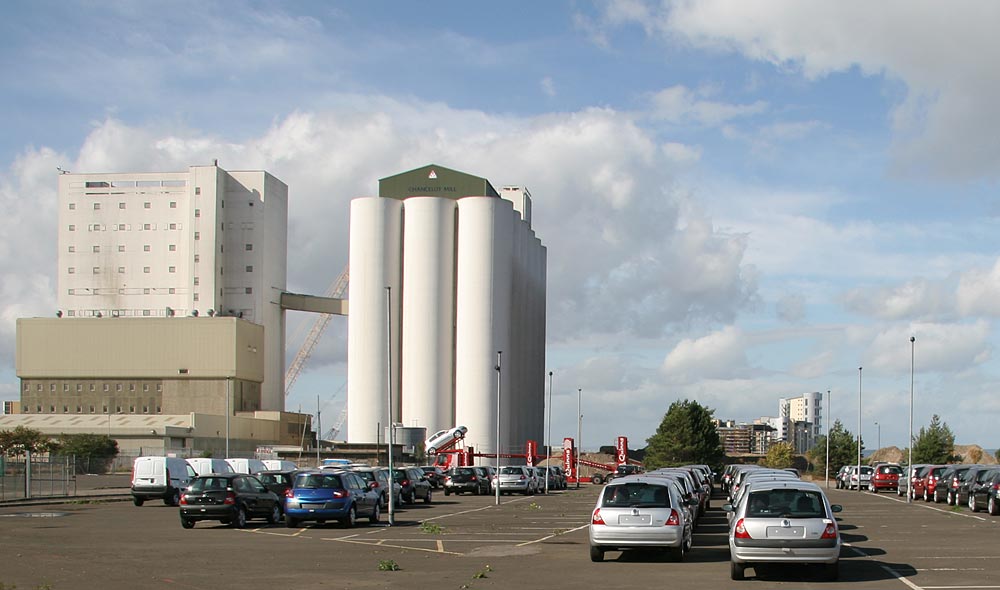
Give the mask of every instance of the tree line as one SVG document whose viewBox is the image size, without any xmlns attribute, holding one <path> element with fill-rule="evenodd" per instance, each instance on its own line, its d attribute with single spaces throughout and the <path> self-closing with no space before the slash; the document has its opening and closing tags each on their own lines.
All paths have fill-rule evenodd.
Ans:
<svg viewBox="0 0 1000 590">
<path fill-rule="evenodd" d="M 0 455 L 19 457 L 24 456 L 28 453 L 37 454 L 41 453 L 71 455 L 77 457 L 77 465 L 88 473 L 103 472 L 119 452 L 117 441 L 107 435 L 91 434 L 62 434 L 54 438 L 48 436 L 37 430 L 22 426 L 18 426 L 11 430 L 0 430 Z"/>
</svg>

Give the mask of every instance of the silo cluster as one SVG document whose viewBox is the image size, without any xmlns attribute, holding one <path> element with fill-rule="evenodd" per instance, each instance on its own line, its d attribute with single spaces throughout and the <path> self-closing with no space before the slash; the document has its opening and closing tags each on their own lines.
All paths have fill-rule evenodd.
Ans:
<svg viewBox="0 0 1000 590">
<path fill-rule="evenodd" d="M 372 443 L 381 441 L 390 422 L 427 428 L 428 434 L 457 425 L 467 426 L 466 444 L 485 454 L 496 452 L 497 423 L 500 419 L 500 453 L 523 453 L 526 439 L 542 440 L 544 429 L 544 371 L 546 250 L 530 227 L 530 195 L 518 187 L 504 187 L 502 197 L 487 185 L 486 195 L 448 196 L 409 194 L 402 198 L 372 197 L 354 199 L 351 204 L 348 363 L 348 442 Z M 435 179 L 437 173 L 431 167 L 416 171 Z M 499 414 L 497 352 L 501 355 Z M 417 187 L 435 193 L 440 182 Z"/>
</svg>

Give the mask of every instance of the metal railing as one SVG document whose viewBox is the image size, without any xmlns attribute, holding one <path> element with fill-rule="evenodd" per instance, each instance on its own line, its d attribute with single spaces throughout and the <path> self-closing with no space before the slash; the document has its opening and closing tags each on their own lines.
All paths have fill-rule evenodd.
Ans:
<svg viewBox="0 0 1000 590">
<path fill-rule="evenodd" d="M 25 456 L 11 457 L 0 456 L 0 500 L 10 500 L 60 496 L 68 496 L 75 493 L 76 485 L 75 473 L 76 469 L 75 457 L 69 456 L 36 456 L 28 452 Z"/>
</svg>

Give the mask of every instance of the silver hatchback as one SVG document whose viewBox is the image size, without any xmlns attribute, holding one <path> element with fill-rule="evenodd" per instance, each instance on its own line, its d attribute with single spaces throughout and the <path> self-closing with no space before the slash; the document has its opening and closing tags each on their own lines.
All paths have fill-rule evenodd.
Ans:
<svg viewBox="0 0 1000 590">
<path fill-rule="evenodd" d="M 842 510 L 840 505 L 831 505 L 820 487 L 810 482 L 794 481 L 761 482 L 754 485 L 735 507 L 727 503 L 722 509 L 734 512 L 729 535 L 729 543 L 731 555 L 731 579 L 744 580 L 744 569 L 760 563 L 780 563 L 823 564 L 826 579 L 836 580 L 839 574 L 839 557 L 841 545 L 838 527 L 833 514 Z"/>
<path fill-rule="evenodd" d="M 691 548 L 693 527 L 679 489 L 674 482 L 662 477 L 627 476 L 615 479 L 604 488 L 593 511 L 589 532 L 590 556 L 592 561 L 602 561 L 606 551 L 642 548 L 661 548 L 670 552 L 676 561 L 680 561 Z"/>
</svg>

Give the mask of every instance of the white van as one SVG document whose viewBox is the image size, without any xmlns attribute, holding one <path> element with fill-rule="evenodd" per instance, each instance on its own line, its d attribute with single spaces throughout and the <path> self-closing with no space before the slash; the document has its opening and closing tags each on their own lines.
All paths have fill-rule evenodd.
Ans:
<svg viewBox="0 0 1000 590">
<path fill-rule="evenodd" d="M 187 488 L 192 478 L 196 476 L 196 472 L 183 458 L 159 456 L 144 456 L 135 459 L 133 470 L 131 490 L 135 506 L 142 506 L 145 500 L 156 499 L 162 499 L 166 505 L 175 506 L 179 504 L 181 490 Z"/>
<path fill-rule="evenodd" d="M 257 459 L 235 458 L 229 458 L 225 460 L 232 468 L 235 473 L 252 474 L 267 470 L 266 466 L 262 461 Z"/>
<path fill-rule="evenodd" d="M 294 462 L 286 460 L 263 460 L 264 465 L 266 466 L 267 470 L 278 471 L 286 471 L 297 470 L 298 466 Z"/>
<path fill-rule="evenodd" d="M 199 475 L 205 475 L 215 473 L 219 474 L 226 473 L 234 473 L 233 468 L 224 459 L 218 458 L 189 458 L 185 460 L 194 470 Z"/>
</svg>

